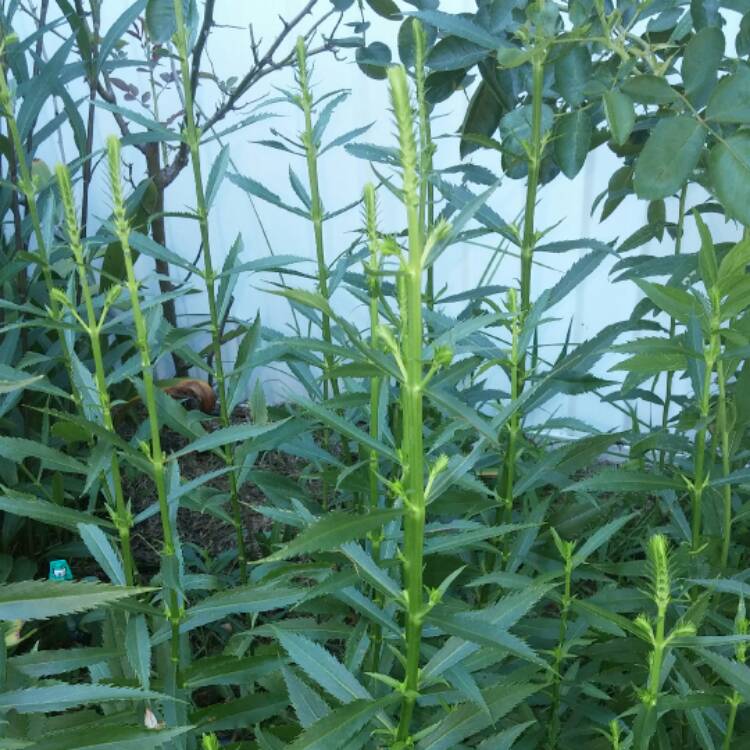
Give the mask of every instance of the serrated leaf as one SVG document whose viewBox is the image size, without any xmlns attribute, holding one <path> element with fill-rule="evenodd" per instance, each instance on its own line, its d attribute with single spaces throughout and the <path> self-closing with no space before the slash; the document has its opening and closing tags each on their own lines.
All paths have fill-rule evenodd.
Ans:
<svg viewBox="0 0 750 750">
<path fill-rule="evenodd" d="M 698 652 L 702 658 L 711 668 L 716 674 L 743 697 L 745 701 L 750 701 L 750 667 L 733 659 L 729 659 L 721 655 L 706 649 L 698 649 Z"/>
<path fill-rule="evenodd" d="M 279 550 L 264 558 L 263 562 L 272 562 L 315 552 L 333 550 L 350 541 L 363 537 L 402 515 L 403 509 L 375 509 L 366 514 L 358 515 L 341 511 L 329 512 L 299 533 L 294 539 Z"/>
<path fill-rule="evenodd" d="M 71 457 L 52 447 L 29 439 L 0 436 L 0 457 L 15 463 L 20 463 L 28 459 L 37 459 L 48 469 L 65 473 L 72 473 L 86 475 L 87 467 L 75 458 Z"/>
<path fill-rule="evenodd" d="M 12 709 L 18 713 L 43 713 L 51 711 L 63 711 L 70 708 L 91 703 L 99 704 L 114 701 L 129 700 L 138 701 L 159 699 L 168 701 L 170 697 L 157 692 L 142 690 L 138 688 L 114 686 L 101 683 L 89 684 L 75 684 L 60 682 L 52 684 L 41 684 L 33 687 L 0 692 L 0 710 L 6 711 Z"/>
<path fill-rule="evenodd" d="M 464 740 L 493 725 L 533 694 L 540 690 L 541 686 L 522 681 L 514 681 L 513 674 L 499 678 L 498 684 L 482 692 L 489 711 L 489 715 L 481 708 L 473 704 L 464 704 L 452 712 L 421 740 L 416 744 L 416 750 L 448 750 Z"/>
<path fill-rule="evenodd" d="M 9 513 L 25 518 L 29 518 L 50 525 L 74 530 L 79 523 L 90 524 L 112 527 L 112 523 L 107 520 L 98 518 L 90 514 L 62 506 L 28 495 L 24 495 L 6 490 L 6 494 L 0 496 L 0 510 Z"/>
<path fill-rule="evenodd" d="M 24 675 L 35 678 L 55 676 L 69 672 L 73 672 L 112 659 L 120 658 L 121 653 L 114 650 L 98 647 L 69 648 L 49 650 L 47 649 L 31 651 L 17 656 L 10 657 L 8 664 L 15 670 Z"/>
<path fill-rule="evenodd" d="M 216 430 L 195 440 L 180 450 L 172 454 L 170 458 L 175 460 L 191 453 L 200 453 L 217 449 L 231 443 L 244 442 L 258 438 L 281 427 L 290 420 L 285 419 L 280 421 L 264 425 L 248 423 L 244 424 L 237 424 Z"/>
<path fill-rule="evenodd" d="M 168 746 L 171 741 L 190 731 L 192 726 L 180 726 L 167 729 L 149 729 L 141 725 L 128 726 L 127 724 L 108 724 L 105 732 L 98 726 L 85 726 L 56 732 L 34 743 L 33 750 L 154 750 Z"/>
<path fill-rule="evenodd" d="M 352 746 L 348 743 L 355 734 L 366 725 L 368 721 L 397 700 L 398 696 L 391 694 L 377 700 L 356 700 L 336 709 L 326 716 L 320 719 L 288 746 L 288 750 L 342 750 Z"/>
<path fill-rule="evenodd" d="M 298 719 L 303 728 L 307 729 L 317 721 L 330 714 L 330 708 L 324 700 L 302 680 L 296 676 L 292 670 L 285 666 L 282 669 L 282 673 L 289 697 Z"/>
<path fill-rule="evenodd" d="M 253 614 L 287 607 L 298 602 L 305 594 L 305 590 L 282 586 L 260 586 L 256 585 L 242 586 L 222 591 L 206 598 L 186 610 L 185 615 L 181 623 L 181 632 L 188 632 L 198 627 L 223 619 L 232 615 Z"/>
<path fill-rule="evenodd" d="M 351 672 L 323 647 L 302 635 L 286 632 L 278 628 L 273 628 L 275 637 L 291 658 L 308 676 L 329 693 L 343 703 L 348 703 L 360 699 L 368 700 L 372 697 Z"/>
<path fill-rule="evenodd" d="M 97 526 L 93 524 L 79 523 L 77 527 L 81 538 L 89 551 L 113 584 L 124 586 L 126 585 L 124 566 L 119 554 L 112 545 L 103 531 Z"/>
<path fill-rule="evenodd" d="M 587 537 L 585 542 L 576 550 L 572 558 L 572 566 L 576 567 L 584 563 L 588 558 L 592 554 L 600 547 L 607 542 L 631 520 L 635 514 L 631 514 L 614 520 L 597 529 L 594 533 Z"/>
<path fill-rule="evenodd" d="M 678 478 L 625 469 L 605 469 L 592 476 L 574 483 L 564 489 L 568 491 L 617 491 L 628 492 L 657 491 L 667 489 L 684 490 L 684 482 Z"/>
<path fill-rule="evenodd" d="M 345 436 L 353 440 L 366 448 L 394 461 L 398 461 L 396 454 L 389 446 L 366 433 L 348 420 L 319 404 L 308 400 L 296 399 L 297 403 L 316 417 L 325 424 Z"/>
<path fill-rule="evenodd" d="M 226 174 L 230 158 L 229 146 L 223 146 L 213 164 L 209 173 L 205 191 L 205 199 L 207 208 L 211 207 L 217 195 L 222 182 Z"/>
<path fill-rule="evenodd" d="M 56 616 L 78 613 L 98 608 L 152 590 L 147 588 L 113 586 L 106 584 L 84 582 L 24 581 L 17 583 L 0 585 L 0 620 L 38 620 Z"/>
<path fill-rule="evenodd" d="M 151 645 L 147 621 L 145 616 L 141 614 L 134 614 L 129 617 L 126 629 L 125 644 L 125 651 L 130 665 L 138 678 L 142 688 L 146 690 L 150 689 L 151 657 Z"/>
</svg>

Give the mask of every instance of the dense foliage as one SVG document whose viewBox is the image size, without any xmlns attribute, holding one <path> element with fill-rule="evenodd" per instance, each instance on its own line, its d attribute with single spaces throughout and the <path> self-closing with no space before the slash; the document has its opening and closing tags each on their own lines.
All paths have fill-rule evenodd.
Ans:
<svg viewBox="0 0 750 750">
<path fill-rule="evenodd" d="M 278 39 L 250 44 L 248 70 L 224 82 L 203 70 L 214 21 L 215 0 L 136 0 L 103 29 L 100 1 L 0 2 L 1 327 L 0 352 L 0 749 L 54 750 L 119 748 L 348 750 L 744 748 L 750 739 L 746 546 L 750 538 L 750 275 L 750 0 L 700 2 L 680 0 L 477 0 L 475 12 L 447 14 L 436 0 L 309 0 L 280 25 Z M 546 183 L 575 177 L 598 147 L 611 149 L 620 164 L 592 209 L 605 219 L 629 199 L 647 202 L 647 225 L 611 242 L 575 237 L 551 242 L 536 216 Z M 241 241 L 217 251 L 208 216 L 221 190 L 240 188 L 251 200 L 308 219 L 316 253 L 313 264 L 293 253 L 247 259 Z M 394 140 L 361 129 L 329 135 L 345 91 L 320 91 L 310 58 L 352 50 L 367 86 L 389 87 Z M 556 307 L 607 260 L 613 285 L 637 284 L 643 297 L 629 314 L 585 341 L 549 337 Z M 272 108 L 296 108 L 304 125 L 300 134 L 276 129 L 260 144 L 290 158 L 290 202 L 262 184 L 224 148 L 209 166 L 202 145 L 265 119 Z M 374 176 L 351 206 L 326 210 L 320 159 L 366 159 Z M 293 330 L 234 315 L 234 296 L 259 273 L 290 307 Z M 480 287 L 449 296 L 437 283 L 436 264 L 458 263 L 471 242 L 495 248 Z M 627 416 L 630 429 L 605 432 L 546 407 L 584 393 Z M 289 370 L 301 395 L 269 406 L 253 373 L 269 364 Z M 180 538 L 185 513 L 230 531 L 219 547 Z M 194 206 L 176 215 L 165 210 L 165 194 L 183 169 L 193 176 Z M 458 148 L 436 136 L 436 106 L 466 109 Z M 578 256 L 554 287 L 538 290 L 534 265 L 576 251 Z M 259 80 L 292 68 L 296 85 L 259 107 L 252 93 Z M 75 157 L 51 170 L 37 157 L 44 142 L 63 133 L 75 144 Z M 112 214 L 94 228 L 89 206 L 94 174 L 108 182 Z M 494 196 L 501 179 L 526 192 L 522 216 L 505 216 Z M 192 260 L 167 247 L 166 228 L 178 236 L 188 226 L 200 234 L 200 255 Z M 177 318 L 174 301 L 204 293 L 209 315 L 194 325 Z M 355 233 L 327 247 L 325 223 L 344 213 Z M 395 50 L 367 34 L 374 14 L 393 22 Z M 49 562 L 71 560 L 76 580 L 45 579 Z M 369 311 L 363 330 L 341 312 L 348 296 Z M 214 109 L 199 107 L 206 80 L 220 92 Z M 145 94 L 127 79 L 139 65 L 151 83 Z M 120 132 L 99 145 L 94 138 L 101 119 Z M 717 218 L 727 222 L 733 241 L 713 241 Z M 182 110 L 169 117 L 158 106 L 177 93 Z M 606 378 L 594 367 L 613 352 L 618 360 Z M 293 467 L 284 474 L 264 468 L 272 455 Z M 165 361 L 178 377 L 162 382 L 155 368 Z M 655 239 L 667 254 L 634 254 Z M 146 285 L 144 260 L 155 262 L 155 284 Z M 226 362 L 226 344 L 238 341 L 236 362 Z M 471 161 L 480 152 L 495 170 Z"/>
</svg>

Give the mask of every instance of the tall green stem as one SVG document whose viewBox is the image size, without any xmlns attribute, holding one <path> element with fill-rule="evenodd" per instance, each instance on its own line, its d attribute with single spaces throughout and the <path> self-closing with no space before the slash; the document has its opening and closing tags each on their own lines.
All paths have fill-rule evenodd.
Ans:
<svg viewBox="0 0 750 750">
<path fill-rule="evenodd" d="M 521 246 L 520 311 L 513 309 L 512 336 L 512 350 L 510 367 L 511 397 L 514 401 L 522 395 L 526 374 L 526 351 L 516 351 L 519 332 L 523 327 L 530 309 L 533 253 L 536 241 L 535 214 L 544 143 L 542 127 L 544 79 L 544 66 L 546 58 L 546 49 L 542 38 L 537 38 L 538 46 L 532 59 L 532 116 L 530 142 L 528 148 L 528 174 Z M 505 502 L 506 516 L 512 516 L 515 470 L 518 454 L 521 429 L 521 410 L 516 410 L 510 418 L 508 428 L 509 437 L 504 469 L 498 476 L 505 479 L 504 486 L 500 486 L 500 493 Z"/>
<path fill-rule="evenodd" d="M 28 213 L 37 247 L 37 252 L 40 260 L 39 264 L 49 298 L 49 304 L 52 317 L 59 325 L 62 321 L 63 316 L 59 301 L 54 293 L 55 286 L 49 261 L 49 255 L 41 220 L 38 211 L 36 185 L 29 164 L 15 116 L 12 96 L 7 81 L 5 67 L 0 53 L 0 112 L 6 121 L 19 177 L 18 188 L 26 199 Z M 72 360 L 70 349 L 62 326 L 58 331 L 58 337 L 65 367 L 68 375 L 74 401 L 80 413 L 81 409 L 81 401 L 77 390 L 74 386 Z"/>
<path fill-rule="evenodd" d="M 558 547 L 564 555 L 564 575 L 565 579 L 564 588 L 561 604 L 558 643 L 554 653 L 554 658 L 551 713 L 548 729 L 548 746 L 552 750 L 557 747 L 557 743 L 560 727 L 561 678 L 569 613 L 572 600 L 572 580 L 574 543 L 562 540 L 557 537 Z"/>
<path fill-rule="evenodd" d="M 427 237 L 434 224 L 434 186 L 430 179 L 433 167 L 433 159 L 435 148 L 432 137 L 429 105 L 426 96 L 426 47 L 427 41 L 424 28 L 419 20 L 414 19 L 413 28 L 415 47 L 415 83 L 419 128 L 419 170 L 420 174 L 419 195 L 419 222 L 422 229 L 422 240 Z M 427 305 L 431 310 L 434 306 L 434 268 L 431 264 L 427 269 L 426 291 L 425 296 Z"/>
<path fill-rule="evenodd" d="M 519 396 L 522 385 L 520 378 L 522 364 L 521 363 L 524 353 L 519 351 L 520 324 L 521 320 L 519 312 L 515 289 L 510 289 L 509 294 L 508 307 L 512 316 L 511 325 L 511 347 L 510 360 L 511 400 L 515 401 Z M 503 490 L 505 522 L 510 522 L 512 517 L 515 469 L 515 460 L 520 429 L 520 423 L 516 412 L 510 421 L 509 426 L 508 455 L 509 459 L 505 471 L 505 486 Z"/>
<path fill-rule="evenodd" d="M 375 187 L 369 182 L 364 188 L 364 202 L 366 231 L 370 252 L 369 261 L 365 266 L 367 277 L 369 297 L 370 345 L 375 351 L 378 345 L 380 283 L 380 251 L 377 224 L 377 209 Z M 369 433 L 374 442 L 380 439 L 380 398 L 382 386 L 382 378 L 374 375 L 370 380 L 370 400 Z M 377 450 L 370 450 L 368 465 L 369 495 L 369 507 L 372 512 L 380 506 L 379 459 Z M 382 646 L 382 634 L 380 625 L 372 623 L 371 669 L 377 672 Z M 378 530 L 373 537 L 372 542 L 373 559 L 380 561 L 381 534 Z M 375 591 L 376 600 L 382 605 L 382 597 Z"/>
<path fill-rule="evenodd" d="M 727 411 L 727 399 L 725 370 L 723 361 L 720 357 L 717 362 L 718 400 L 717 427 L 720 436 L 722 464 L 722 475 L 725 480 L 731 472 L 730 438 Z M 722 488 L 723 512 L 723 532 L 721 558 L 721 569 L 726 569 L 728 562 L 733 519 L 732 514 L 732 484 L 726 481 Z"/>
<path fill-rule="evenodd" d="M 691 486 L 692 498 L 692 545 L 693 551 L 697 551 L 701 545 L 702 523 L 702 504 L 703 494 L 707 480 L 705 465 L 706 459 L 706 442 L 710 412 L 710 390 L 714 367 L 719 358 L 720 341 L 718 332 L 720 321 L 718 309 L 715 304 L 711 322 L 711 332 L 708 345 L 704 351 L 705 371 L 699 409 L 699 425 L 696 437 L 693 482 Z"/>
<path fill-rule="evenodd" d="M 533 253 L 536 241 L 535 214 L 540 174 L 544 145 L 542 135 L 543 98 L 544 78 L 544 66 L 546 55 L 544 48 L 540 47 L 535 52 L 532 62 L 532 116 L 528 158 L 528 178 L 524 214 L 524 220 L 521 249 L 521 309 L 524 317 L 528 314 L 530 306 Z"/>
<path fill-rule="evenodd" d="M 738 708 L 742 705 L 743 701 L 742 695 L 734 689 L 731 695 L 728 699 L 729 705 L 729 714 L 724 739 L 722 745 L 722 750 L 731 750 Z M 748 633 L 748 626 L 750 623 L 746 617 L 746 611 L 744 599 L 741 597 L 739 602 L 737 614 L 735 620 L 735 633 L 745 637 Z M 740 642 L 735 648 L 735 654 L 737 662 L 744 665 L 746 663 L 747 651 L 747 642 Z"/>
<path fill-rule="evenodd" d="M 69 172 L 64 165 L 58 165 L 56 171 L 65 217 L 65 221 L 70 247 L 76 263 L 87 318 L 85 328 L 89 336 L 94 364 L 95 376 L 101 413 L 104 426 L 113 436 L 116 432 L 113 420 L 101 343 L 101 332 L 107 307 L 106 303 L 101 318 L 97 317 L 85 262 L 84 252 Z M 112 450 L 110 465 L 115 501 L 113 516 L 119 535 L 127 585 L 132 586 L 134 582 L 135 570 L 131 545 L 132 515 L 124 497 L 119 459 L 116 451 Z"/>
<path fill-rule="evenodd" d="M 196 209 L 199 223 L 204 263 L 204 276 L 208 301 L 215 375 L 221 422 L 224 427 L 230 426 L 231 422 L 222 354 L 222 322 L 219 317 L 216 289 L 216 275 L 213 265 L 210 240 L 208 208 L 205 195 L 200 154 L 201 131 L 196 124 L 188 52 L 187 28 L 184 21 L 182 0 L 174 0 L 175 15 L 177 28 L 175 40 L 179 58 L 184 95 L 185 113 L 185 131 L 183 135 L 189 146 L 196 196 Z M 229 477 L 232 517 L 236 532 L 237 551 L 240 570 L 240 578 L 243 583 L 247 581 L 247 558 L 237 476 L 234 471 L 229 471 Z M 234 446 L 228 445 L 221 449 L 226 467 L 234 467 Z"/>
<path fill-rule="evenodd" d="M 417 167 L 417 153 L 408 83 L 403 67 L 393 67 L 388 72 L 392 102 L 398 129 L 401 163 L 403 171 L 403 197 L 407 216 L 408 238 L 408 257 L 401 260 L 399 289 L 401 294 L 401 355 L 404 366 L 404 381 L 401 386 L 401 404 L 403 416 L 402 452 L 404 465 L 404 534 L 403 569 L 406 586 L 406 669 L 403 701 L 397 739 L 405 742 L 410 734 L 411 719 L 419 688 L 420 646 L 424 613 L 423 574 L 425 509 L 423 430 L 423 374 L 422 351 L 423 339 L 422 298 L 423 243 L 419 215 L 419 183 Z"/>
<path fill-rule="evenodd" d="M 319 293 L 328 301 L 329 297 L 328 279 L 329 275 L 325 254 L 323 232 L 324 212 L 320 192 L 318 165 L 318 151 L 319 145 L 312 120 L 314 103 L 310 82 L 310 72 L 308 66 L 304 39 L 300 37 L 297 41 L 296 49 L 300 95 L 299 99 L 304 117 L 304 128 L 301 137 L 305 152 L 310 192 L 310 216 L 313 226 L 316 255 Z M 328 399 L 328 384 L 329 378 L 334 396 L 339 396 L 338 382 L 332 375 L 334 361 L 329 351 L 324 356 L 325 370 L 323 384 L 323 397 Z M 326 345 L 331 346 L 332 338 L 330 316 L 324 311 L 321 316 L 322 337 Z"/>
<path fill-rule="evenodd" d="M 162 574 L 166 614 L 171 626 L 171 661 L 175 676 L 179 667 L 179 631 L 181 616 L 178 594 L 175 584 L 178 567 L 165 478 L 165 457 L 161 446 L 160 431 L 153 367 L 147 329 L 140 302 L 139 285 L 135 275 L 133 257 L 129 240 L 130 232 L 122 189 L 120 161 L 120 144 L 115 136 L 108 138 L 107 146 L 115 231 L 122 249 L 137 345 L 140 355 L 146 408 L 148 415 L 150 438 L 149 458 L 152 468 L 159 506 L 163 537 Z"/>
<path fill-rule="evenodd" d="M 376 198 L 374 186 L 369 182 L 365 187 L 364 198 L 366 229 L 370 252 L 369 263 L 366 267 L 369 295 L 370 345 L 375 349 L 377 345 L 377 334 L 379 323 L 379 310 L 380 284 L 379 277 L 380 269 Z M 380 440 L 379 406 L 381 387 L 381 377 L 375 376 L 370 379 L 370 415 L 369 434 L 375 440 Z M 371 450 L 369 456 L 369 486 L 370 510 L 378 508 L 380 492 L 378 476 L 379 468 L 378 451 Z"/>
<path fill-rule="evenodd" d="M 679 199 L 678 215 L 678 219 L 675 231 L 675 244 L 674 253 L 678 257 L 681 253 L 684 230 L 684 226 L 686 210 L 687 185 L 685 185 L 681 191 Z M 670 411 L 674 372 L 670 370 L 666 375 L 665 394 L 662 417 L 662 428 L 667 429 L 669 422 L 669 413 Z M 669 335 L 670 339 L 674 339 L 676 328 L 676 322 L 674 318 L 670 317 Z M 661 451 L 660 460 L 662 468 L 666 459 L 666 451 Z"/>
<path fill-rule="evenodd" d="M 650 538 L 648 548 L 648 557 L 651 575 L 652 597 L 657 610 L 655 630 L 645 616 L 639 616 L 637 622 L 650 635 L 651 647 L 647 686 L 641 697 L 644 712 L 641 725 L 643 737 L 640 743 L 636 738 L 636 747 L 647 748 L 658 705 L 661 686 L 661 675 L 664 658 L 669 645 L 669 639 L 666 634 L 666 613 L 671 600 L 671 581 L 668 551 L 666 538 L 661 535 L 655 535 Z"/>
</svg>

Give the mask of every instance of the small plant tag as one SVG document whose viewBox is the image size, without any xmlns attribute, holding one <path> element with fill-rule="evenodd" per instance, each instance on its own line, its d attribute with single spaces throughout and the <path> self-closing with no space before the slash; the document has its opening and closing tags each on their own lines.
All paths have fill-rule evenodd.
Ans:
<svg viewBox="0 0 750 750">
<path fill-rule="evenodd" d="M 48 580 L 52 581 L 68 581 L 73 580 L 72 572 L 68 563 L 65 559 L 57 560 L 50 561 Z"/>
</svg>

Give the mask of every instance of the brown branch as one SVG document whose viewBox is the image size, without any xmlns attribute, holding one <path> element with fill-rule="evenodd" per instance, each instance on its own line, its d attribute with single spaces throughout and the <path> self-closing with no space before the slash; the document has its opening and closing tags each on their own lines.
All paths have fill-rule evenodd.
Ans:
<svg viewBox="0 0 750 750">
<path fill-rule="evenodd" d="M 202 57 L 212 28 L 214 24 L 214 18 L 215 0 L 206 0 L 203 21 L 193 51 L 191 71 L 191 90 L 194 99 L 197 89 L 199 80 Z"/>
<path fill-rule="evenodd" d="M 291 33 L 313 10 L 320 0 L 308 0 L 304 7 L 290 20 L 281 19 L 283 28 L 262 56 L 258 51 L 259 44 L 252 38 L 252 51 L 254 59 L 254 65 L 245 75 L 229 96 L 224 100 L 202 126 L 202 130 L 211 130 L 231 112 L 238 108 L 238 103 L 245 94 L 264 77 L 291 64 L 294 58 L 293 51 L 280 60 L 275 61 L 274 56 Z M 182 142 L 172 162 L 164 167 L 158 177 L 158 184 L 165 186 L 171 184 L 188 163 L 188 146 Z M 311 38 L 323 23 L 338 12 L 333 10 L 326 13 L 311 26 L 304 35 L 307 39 Z M 330 40 L 326 40 L 322 45 L 309 51 L 307 55 L 315 55 L 334 49 Z M 195 77 L 197 68 L 193 66 Z"/>
<path fill-rule="evenodd" d="M 232 112 L 239 108 L 239 103 L 252 87 L 268 75 L 290 65 L 294 59 L 294 50 L 279 60 L 274 60 L 275 55 L 291 34 L 313 10 L 320 0 L 308 0 L 300 11 L 289 20 L 281 19 L 282 29 L 262 55 L 259 50 L 261 44 L 251 35 L 251 50 L 253 57 L 253 65 L 234 89 L 202 125 L 202 130 L 210 130 Z M 191 88 L 194 95 L 197 89 L 200 75 L 200 66 L 214 22 L 215 0 L 206 0 L 203 20 L 193 52 L 191 66 Z M 170 185 L 187 165 L 189 160 L 189 150 L 186 143 L 181 142 L 171 162 L 151 176 L 159 190 Z M 303 35 L 309 40 L 327 20 L 338 13 L 339 18 L 334 28 L 338 28 L 342 15 L 333 8 L 321 16 Z M 105 73 L 103 85 L 100 81 L 97 88 L 101 97 L 110 104 L 117 104 L 117 99 Z M 335 46 L 331 41 L 333 33 L 322 44 L 308 51 L 308 57 L 334 50 Z M 127 119 L 118 114 L 112 113 L 123 137 L 130 134 Z M 135 144 L 142 154 L 148 155 L 148 146 Z"/>
</svg>

